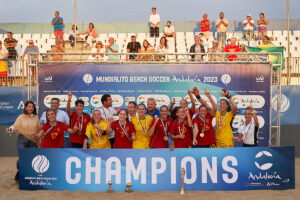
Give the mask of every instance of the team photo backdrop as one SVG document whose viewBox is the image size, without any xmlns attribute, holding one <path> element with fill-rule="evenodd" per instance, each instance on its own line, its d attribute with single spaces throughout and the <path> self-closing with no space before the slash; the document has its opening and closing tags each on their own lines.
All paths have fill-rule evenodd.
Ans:
<svg viewBox="0 0 300 200">
<path fill-rule="evenodd" d="M 40 63 L 39 68 L 39 107 L 40 113 L 50 106 L 51 99 L 57 96 L 61 101 L 61 108 L 66 108 L 69 90 L 72 90 L 73 95 L 72 102 L 72 108 L 76 99 L 80 98 L 85 101 L 86 112 L 90 112 L 93 108 L 101 106 L 101 95 L 107 93 L 112 95 L 113 105 L 116 109 L 126 108 L 128 102 L 133 101 L 146 104 L 147 98 L 154 97 L 157 103 L 157 107 L 171 104 L 172 98 L 176 98 L 176 106 L 181 99 L 185 99 L 191 104 L 187 91 L 196 86 L 200 90 L 202 97 L 206 99 L 203 93 L 204 89 L 208 90 L 217 104 L 218 105 L 222 87 L 228 89 L 238 106 L 238 110 L 233 123 L 234 132 L 244 119 L 243 114 L 246 107 L 251 103 L 257 112 L 258 117 L 260 124 L 258 146 L 268 146 L 269 128 L 270 88 L 270 64 L 164 64 L 73 64 L 46 64 Z M 196 100 L 196 109 L 200 104 Z"/>
</svg>

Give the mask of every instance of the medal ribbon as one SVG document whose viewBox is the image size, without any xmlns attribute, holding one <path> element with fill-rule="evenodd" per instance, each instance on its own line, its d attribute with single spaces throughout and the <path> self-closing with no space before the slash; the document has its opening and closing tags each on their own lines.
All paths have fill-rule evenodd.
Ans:
<svg viewBox="0 0 300 200">
<path fill-rule="evenodd" d="M 52 127 L 48 129 L 44 134 L 45 137 L 51 130 L 52 130 L 56 127 L 57 123 L 53 126 L 50 126 Z"/>
<path fill-rule="evenodd" d="M 118 121 L 120 126 L 122 130 L 128 139 L 129 137 L 129 136 L 126 130 L 126 122 L 125 120 L 125 124 L 123 129 L 123 125 L 120 124 L 120 121 Z"/>
<path fill-rule="evenodd" d="M 101 138 L 102 135 L 98 128 L 99 128 L 98 124 L 96 128 L 95 126 L 97 133 L 97 135 L 100 142 Z M 101 126 L 102 120 L 100 123 L 100 128 Z"/>
<path fill-rule="evenodd" d="M 182 132 L 180 128 L 180 123 L 178 119 L 178 128 L 180 135 L 184 134 L 182 133 L 184 129 L 184 121 L 182 124 Z"/>
<path fill-rule="evenodd" d="M 206 124 L 206 120 L 203 120 L 199 115 L 199 118 L 203 123 L 204 124 L 202 128 L 202 133 L 204 133 Z"/>
<path fill-rule="evenodd" d="M 219 130 L 220 129 L 227 114 L 227 111 L 224 116 L 222 122 L 221 119 L 221 114 L 220 114 L 218 128 L 218 132 Z"/>
<path fill-rule="evenodd" d="M 145 130 L 143 127 L 140 121 L 140 118 L 138 117 L 139 124 L 141 128 L 144 135 L 146 135 L 147 125 L 147 116 L 145 116 Z"/>
<path fill-rule="evenodd" d="M 165 134 L 165 136 L 168 136 L 167 129 L 167 120 L 166 122 L 166 126 L 165 126 L 163 121 L 162 118 L 160 118 L 161 122 L 162 123 Z"/>
</svg>

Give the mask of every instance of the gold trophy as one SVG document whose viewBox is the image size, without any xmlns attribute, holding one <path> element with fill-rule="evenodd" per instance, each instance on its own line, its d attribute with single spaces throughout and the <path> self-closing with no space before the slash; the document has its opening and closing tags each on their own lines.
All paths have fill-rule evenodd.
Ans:
<svg viewBox="0 0 300 200">
<path fill-rule="evenodd" d="M 113 191 L 111 187 L 112 185 L 112 181 L 108 181 L 109 188 L 107 192 L 109 193 L 113 193 Z"/>
<path fill-rule="evenodd" d="M 182 195 L 185 194 L 184 189 L 184 184 L 185 170 L 183 167 L 181 170 L 181 181 L 182 179 L 181 186 L 181 190 L 180 194 Z"/>
<path fill-rule="evenodd" d="M 124 192 L 130 193 L 133 191 L 129 188 L 133 185 L 130 183 L 130 182 L 126 184 L 126 191 Z"/>
</svg>

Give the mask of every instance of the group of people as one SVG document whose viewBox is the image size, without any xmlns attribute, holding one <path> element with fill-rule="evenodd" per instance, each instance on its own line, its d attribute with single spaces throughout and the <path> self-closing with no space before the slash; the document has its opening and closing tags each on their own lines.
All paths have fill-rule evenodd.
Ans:
<svg viewBox="0 0 300 200">
<path fill-rule="evenodd" d="M 59 99 L 55 98 L 51 99 L 51 108 L 44 112 L 39 120 L 36 110 L 35 104 L 31 101 L 25 102 L 24 113 L 18 117 L 13 125 L 6 129 L 7 134 L 16 133 L 18 136 L 18 149 L 35 147 L 46 148 L 61 148 L 65 147 L 64 133 L 69 131 L 69 142 L 71 148 L 98 148 L 108 149 L 113 148 L 132 149 L 167 148 L 187 148 L 192 147 L 196 148 L 209 147 L 233 147 L 235 141 L 244 143 L 244 146 L 257 146 L 258 119 L 251 105 L 245 110 L 245 123 L 238 129 L 239 137 L 234 137 L 231 124 L 237 109 L 237 106 L 227 90 L 223 89 L 222 97 L 220 100 L 219 109 L 208 91 L 204 90 L 204 95 L 209 99 L 212 106 L 211 108 L 200 95 L 199 90 L 195 87 L 192 91 L 188 89 L 188 94 L 191 100 L 192 105 L 189 110 L 187 100 L 183 99 L 180 102 L 180 106 L 173 108 L 176 103 L 174 98 L 170 106 L 164 105 L 157 109 L 155 99 L 153 98 L 148 98 L 147 105 L 143 104 L 138 105 L 134 102 L 129 102 L 127 109 L 119 109 L 118 111 L 112 107 L 112 99 L 110 94 L 104 94 L 101 98 L 102 106 L 93 110 L 91 116 L 83 112 L 84 108 L 84 102 L 80 99 L 76 100 L 75 105 L 75 110 L 71 110 L 72 91 L 68 93 L 67 112 L 63 111 L 59 109 Z M 195 100 L 194 95 L 201 104 L 199 108 L 199 115 L 195 116 Z M 216 119 L 216 127 L 214 128 L 212 123 L 214 116 Z"/>
</svg>

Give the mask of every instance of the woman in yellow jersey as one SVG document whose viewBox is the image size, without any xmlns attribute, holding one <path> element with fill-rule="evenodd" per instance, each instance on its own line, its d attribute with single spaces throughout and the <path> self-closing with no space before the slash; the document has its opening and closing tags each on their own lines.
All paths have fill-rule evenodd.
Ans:
<svg viewBox="0 0 300 200">
<path fill-rule="evenodd" d="M 237 106 L 233 99 L 231 99 L 231 95 L 229 93 L 226 89 L 222 89 L 224 93 L 220 94 L 228 99 L 220 99 L 220 105 L 219 103 L 220 110 L 217 110 L 215 115 L 216 119 L 216 147 L 233 147 L 234 143 L 232 139 L 233 138 L 232 123 L 233 118 L 235 115 L 237 108 Z M 232 109 L 230 105 L 230 103 L 232 105 Z"/>
<path fill-rule="evenodd" d="M 113 118 L 108 122 L 104 120 L 101 119 L 101 114 L 100 110 L 93 110 L 92 115 L 92 117 L 91 121 L 87 124 L 86 131 L 86 137 L 84 140 L 83 149 L 87 149 L 87 146 L 89 138 L 91 137 L 91 141 L 90 148 L 97 148 L 110 149 L 111 147 L 108 137 L 108 133 L 112 132 L 111 131 L 110 124 L 112 123 L 113 119 Z"/>
<path fill-rule="evenodd" d="M 144 114 L 146 113 L 146 106 L 143 104 L 139 104 L 137 108 L 138 115 L 133 118 L 132 119 L 131 121 L 135 128 L 136 132 L 136 138 L 133 142 L 133 149 L 148 149 L 149 147 L 150 139 L 149 130 L 153 120 L 152 116 Z"/>
</svg>

